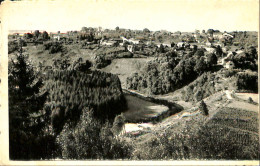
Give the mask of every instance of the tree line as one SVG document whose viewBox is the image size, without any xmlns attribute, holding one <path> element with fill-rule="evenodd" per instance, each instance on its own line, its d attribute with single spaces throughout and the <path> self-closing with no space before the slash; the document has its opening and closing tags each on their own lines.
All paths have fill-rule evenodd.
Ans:
<svg viewBox="0 0 260 166">
<path fill-rule="evenodd" d="M 132 89 L 143 91 L 147 93 L 154 94 L 163 94 L 167 93 L 172 92 L 188 84 L 204 73 L 204 72 L 213 70 L 213 65 L 217 64 L 217 58 L 215 54 L 204 55 L 204 53 L 202 50 L 198 50 L 195 52 L 193 51 L 188 53 L 180 58 L 178 58 L 177 53 L 173 51 L 174 52 L 168 52 L 159 57 L 155 60 L 151 61 L 147 63 L 144 69 L 141 73 L 135 73 L 131 76 L 127 78 L 127 88 Z"/>
</svg>

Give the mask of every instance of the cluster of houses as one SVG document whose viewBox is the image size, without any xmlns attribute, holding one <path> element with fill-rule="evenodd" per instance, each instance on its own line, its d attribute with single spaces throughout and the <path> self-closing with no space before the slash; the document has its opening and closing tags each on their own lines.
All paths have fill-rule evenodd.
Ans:
<svg viewBox="0 0 260 166">
<path fill-rule="evenodd" d="M 127 38 L 122 35 L 119 37 L 104 37 L 104 33 L 105 34 L 113 33 L 109 30 L 104 30 L 101 27 L 97 28 L 86 28 L 81 32 L 73 32 L 73 31 L 65 33 L 50 33 L 49 36 L 51 40 L 56 41 L 67 41 L 63 39 L 75 38 L 77 44 L 79 41 L 79 34 L 85 33 L 86 34 L 93 34 L 97 38 L 97 42 L 99 46 L 105 46 L 112 47 L 119 46 L 123 47 L 130 52 L 133 53 L 140 51 L 144 51 L 145 48 L 158 48 L 162 47 L 166 48 L 166 47 L 175 49 L 175 51 L 182 49 L 194 49 L 201 48 L 205 49 L 208 53 L 216 53 L 216 47 L 219 46 L 224 49 L 224 46 L 221 40 L 229 40 L 234 38 L 234 36 L 226 32 L 215 31 L 212 33 L 206 33 L 204 32 L 200 33 L 196 31 L 195 33 L 178 32 L 174 33 L 170 33 L 166 31 L 165 32 L 161 31 L 150 32 L 136 31 L 132 31 L 136 34 L 149 33 L 149 37 L 145 37 L 141 39 L 139 39 L 136 37 Z M 157 33 L 167 35 L 181 37 L 181 41 L 176 43 L 164 42 L 156 42 L 151 38 L 159 34 Z M 219 63 L 220 64 L 227 68 L 233 68 L 234 64 L 231 59 L 229 55 L 232 55 L 228 53 L 228 56 L 222 59 Z M 20 38 L 24 36 L 24 33 L 16 33 L 15 36 Z M 92 42 L 87 42 L 88 46 L 94 43 Z M 126 29 L 125 32 L 129 32 Z M 122 29 L 119 30 L 122 31 Z"/>
</svg>

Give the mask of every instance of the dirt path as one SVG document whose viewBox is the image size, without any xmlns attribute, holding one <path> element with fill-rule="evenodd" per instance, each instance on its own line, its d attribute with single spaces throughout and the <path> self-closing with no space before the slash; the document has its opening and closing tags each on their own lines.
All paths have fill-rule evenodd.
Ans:
<svg viewBox="0 0 260 166">
<path fill-rule="evenodd" d="M 236 96 L 240 99 L 244 100 L 248 100 L 249 96 L 250 97 L 252 98 L 254 102 L 259 103 L 259 94 L 255 93 L 235 93 Z"/>
<path fill-rule="evenodd" d="M 227 107 L 234 108 L 242 109 L 256 112 L 259 112 L 259 109 L 258 105 L 251 104 L 243 101 L 233 101 L 227 105 Z"/>
<path fill-rule="evenodd" d="M 233 100 L 232 94 L 233 93 L 229 90 L 225 90 L 225 91 L 227 98 L 231 100 L 232 98 Z"/>
</svg>

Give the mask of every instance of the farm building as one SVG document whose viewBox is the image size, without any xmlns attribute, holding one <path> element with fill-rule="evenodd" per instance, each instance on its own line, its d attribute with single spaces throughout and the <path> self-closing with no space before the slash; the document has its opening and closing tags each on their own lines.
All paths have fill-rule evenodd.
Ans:
<svg viewBox="0 0 260 166">
<path fill-rule="evenodd" d="M 221 32 L 214 32 L 213 34 L 213 38 L 216 39 L 221 39 L 223 37 L 223 33 Z"/>
<path fill-rule="evenodd" d="M 207 52 L 214 53 L 216 53 L 216 49 L 215 48 L 207 47 L 203 47 L 205 48 Z"/>
<path fill-rule="evenodd" d="M 227 61 L 225 65 L 225 68 L 229 69 L 233 69 L 235 66 L 233 61 Z"/>
<path fill-rule="evenodd" d="M 103 41 L 102 40 L 101 45 L 108 46 L 114 46 L 118 43 L 115 41 Z"/>
<path fill-rule="evenodd" d="M 177 45 L 178 48 L 180 48 L 184 47 L 185 43 L 183 42 L 178 42 Z"/>
<path fill-rule="evenodd" d="M 139 40 L 131 39 L 129 39 L 128 42 L 135 44 L 139 44 Z"/>
</svg>

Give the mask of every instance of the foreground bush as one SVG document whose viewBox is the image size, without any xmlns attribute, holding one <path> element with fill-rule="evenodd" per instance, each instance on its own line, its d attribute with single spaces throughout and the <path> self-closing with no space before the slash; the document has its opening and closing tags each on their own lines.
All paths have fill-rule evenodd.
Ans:
<svg viewBox="0 0 260 166">
<path fill-rule="evenodd" d="M 185 144 L 186 140 L 185 137 L 186 136 L 181 133 L 174 133 L 167 131 L 166 132 L 162 132 L 161 134 L 157 133 L 150 136 L 150 140 L 136 147 L 133 155 L 133 159 L 144 160 L 170 160 L 168 159 L 177 160 L 181 160 L 188 159 L 188 148 Z"/>
<path fill-rule="evenodd" d="M 62 157 L 65 159 L 129 159 L 131 155 L 132 147 L 124 141 L 119 140 L 114 138 L 112 133 L 108 124 L 103 125 L 97 120 L 93 116 L 93 112 L 88 110 L 89 109 L 84 109 L 81 117 L 79 123 L 74 127 L 69 126 L 71 125 L 66 124 L 57 139 L 58 144 L 61 146 L 62 152 Z"/>
<path fill-rule="evenodd" d="M 241 72 L 237 74 L 236 81 L 236 86 L 239 91 L 244 92 L 250 92 L 257 93 L 258 91 L 258 73 L 256 72 Z"/>
<path fill-rule="evenodd" d="M 52 54 L 60 52 L 62 53 L 66 52 L 66 48 L 61 44 L 63 43 L 55 42 L 48 42 L 44 44 L 44 48 L 45 50 L 49 50 L 49 53 Z"/>
</svg>

